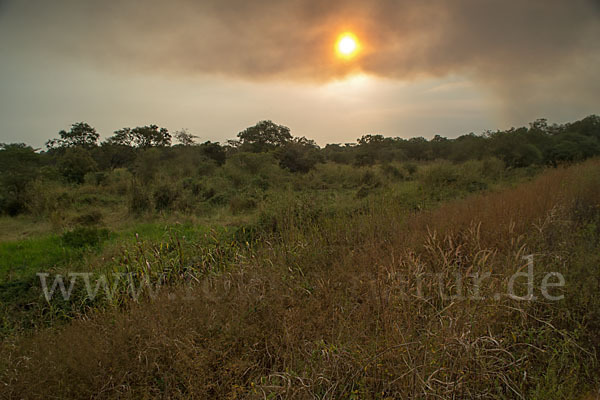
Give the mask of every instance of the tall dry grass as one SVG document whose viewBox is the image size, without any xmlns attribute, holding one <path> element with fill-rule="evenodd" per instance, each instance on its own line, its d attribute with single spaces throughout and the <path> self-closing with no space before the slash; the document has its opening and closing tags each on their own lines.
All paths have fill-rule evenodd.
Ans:
<svg viewBox="0 0 600 400">
<path fill-rule="evenodd" d="M 291 211 L 280 218 L 276 235 L 269 236 L 228 272 L 212 276 L 188 288 L 174 288 L 155 299 L 131 305 L 126 311 L 111 311 L 88 316 L 61 329 L 43 332 L 2 345 L 1 396 L 8 398 L 319 398 L 323 399 L 428 398 L 577 398 L 598 387 L 598 341 L 593 330 L 600 323 L 600 305 L 592 292 L 600 276 L 593 266 L 598 259 L 598 209 L 600 202 L 600 162 L 592 161 L 568 168 L 550 170 L 532 181 L 501 192 L 476 195 L 423 213 L 407 213 L 389 197 L 376 200 L 360 214 L 304 218 Z M 567 286 L 555 289 L 566 296 L 561 302 L 545 301 L 537 291 L 538 301 L 518 301 L 494 294 L 503 293 L 510 275 L 525 268 L 524 255 L 536 255 L 536 284 L 547 270 L 565 274 Z M 479 289 L 481 299 L 444 297 L 456 291 L 455 273 L 491 275 Z M 473 295 L 478 290 L 472 283 L 463 282 L 464 293 Z"/>
</svg>

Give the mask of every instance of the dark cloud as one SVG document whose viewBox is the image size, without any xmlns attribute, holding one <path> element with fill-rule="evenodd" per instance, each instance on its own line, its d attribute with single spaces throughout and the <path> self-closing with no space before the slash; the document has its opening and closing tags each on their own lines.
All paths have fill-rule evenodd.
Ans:
<svg viewBox="0 0 600 400">
<path fill-rule="evenodd" d="M 597 86 L 583 84 L 581 80 L 590 78 L 599 67 L 600 8 L 595 0 L 412 0 L 327 0 L 204 0 L 152 0 L 144 1 L 122 0 L 80 0 L 48 1 L 16 0 L 4 7 L 2 24 L 8 24 L 23 46 L 32 46 L 41 51 L 117 70 L 182 74 L 218 74 L 253 80 L 277 79 L 322 82 L 360 71 L 379 76 L 401 79 L 462 74 L 486 84 L 497 93 L 510 99 L 539 93 L 542 88 L 572 84 L 584 98 L 600 102 Z M 332 49 L 338 34 L 345 30 L 354 31 L 363 44 L 361 54 L 349 63 L 337 59 Z"/>
</svg>

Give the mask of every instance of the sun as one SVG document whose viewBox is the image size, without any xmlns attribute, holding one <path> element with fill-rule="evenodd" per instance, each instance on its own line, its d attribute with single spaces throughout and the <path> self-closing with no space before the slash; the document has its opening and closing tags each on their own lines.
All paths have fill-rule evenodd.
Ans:
<svg viewBox="0 0 600 400">
<path fill-rule="evenodd" d="M 336 50 L 339 56 L 345 58 L 349 58 L 355 55 L 359 48 L 359 44 L 358 40 L 354 34 L 347 32 L 340 35 L 336 43 Z"/>
</svg>

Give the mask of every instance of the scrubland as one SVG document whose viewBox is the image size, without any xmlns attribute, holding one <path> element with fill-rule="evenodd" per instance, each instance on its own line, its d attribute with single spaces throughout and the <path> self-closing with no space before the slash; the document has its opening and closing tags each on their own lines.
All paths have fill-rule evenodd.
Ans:
<svg viewBox="0 0 600 400">
<path fill-rule="evenodd" d="M 20 143 L 0 145 L 0 398 L 69 398 L 396 399 L 403 398 L 589 399 L 599 394 L 600 296 L 600 116 L 591 116 L 573 123 L 553 126 L 540 119 L 526 127 L 448 139 L 441 137 L 404 139 L 365 134 L 356 144 L 318 146 L 309 139 L 292 137 L 289 128 L 265 120 L 239 133 L 237 142 L 195 144 L 195 135 L 177 131 L 178 145 L 172 146 L 170 132 L 155 125 L 120 130 L 100 144 L 97 131 L 82 121 L 48 142 L 45 152 Z"/>
<path fill-rule="evenodd" d="M 66 304 L 61 298 L 30 307 L 42 314 L 28 319 L 41 327 L 23 327 L 13 314 L 30 312 L 25 305 L 13 304 L 5 312 L 8 330 L 3 343 L 0 380 L 4 397 L 196 398 L 581 398 L 598 390 L 599 267 L 600 163 L 595 159 L 577 165 L 547 169 L 533 176 L 479 178 L 488 184 L 469 191 L 460 178 L 476 172 L 475 163 L 449 179 L 447 175 L 461 167 L 434 164 L 421 166 L 412 180 L 372 187 L 364 197 L 356 187 L 343 196 L 344 179 L 383 179 L 384 171 L 342 171 L 337 166 L 323 166 L 317 176 L 303 176 L 302 187 L 318 186 L 328 179 L 340 191 L 309 193 L 289 191 L 263 200 L 243 224 L 232 224 L 231 229 L 199 228 L 190 221 L 161 232 L 152 222 L 145 234 L 108 232 L 102 248 L 75 247 L 73 258 L 84 258 L 95 273 L 118 270 L 133 272 L 137 283 L 164 281 L 159 291 L 145 287 L 135 300 L 123 285 L 111 299 L 102 296 L 91 303 L 78 290 Z M 526 299 L 525 277 L 518 278 L 512 298 L 507 290 L 510 276 L 527 269 L 529 254 L 533 256 L 535 299 Z M 541 281 L 550 271 L 564 275 L 565 283 L 547 289 L 559 301 L 546 298 L 541 291 Z M 49 272 L 65 272 L 78 263 L 70 262 Z M 228 218 L 235 220 L 237 212 L 229 203 Z"/>
</svg>

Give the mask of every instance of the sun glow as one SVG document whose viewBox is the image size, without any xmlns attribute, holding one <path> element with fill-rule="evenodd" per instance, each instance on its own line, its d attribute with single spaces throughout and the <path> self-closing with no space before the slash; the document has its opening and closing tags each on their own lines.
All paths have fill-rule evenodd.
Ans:
<svg viewBox="0 0 600 400">
<path fill-rule="evenodd" d="M 359 43 L 355 35 L 351 33 L 345 33 L 340 35 L 336 43 L 336 50 L 339 56 L 345 58 L 349 58 L 355 55 L 359 48 Z"/>
</svg>

